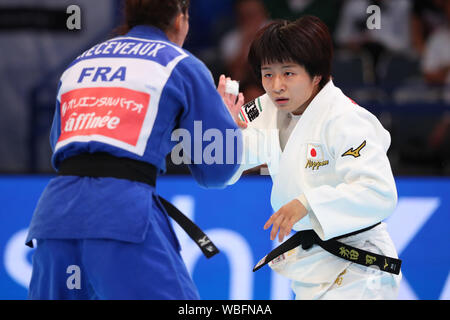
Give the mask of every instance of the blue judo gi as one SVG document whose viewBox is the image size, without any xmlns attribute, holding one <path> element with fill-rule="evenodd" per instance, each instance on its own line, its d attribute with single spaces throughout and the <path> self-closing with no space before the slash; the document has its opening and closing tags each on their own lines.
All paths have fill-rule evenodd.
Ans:
<svg viewBox="0 0 450 320">
<path fill-rule="evenodd" d="M 223 153 L 218 155 L 222 161 L 207 165 L 204 161 L 192 161 L 188 166 L 194 178 L 202 187 L 221 189 L 238 168 L 237 159 L 241 149 L 241 134 L 217 91 L 211 74 L 204 64 L 187 51 L 170 42 L 161 30 L 148 26 L 136 26 L 127 34 L 96 45 L 77 57 L 61 76 L 57 97 L 56 109 L 50 136 L 53 151 L 52 164 L 56 171 L 65 159 L 84 153 L 107 153 L 116 157 L 138 160 L 154 165 L 160 174 L 165 172 L 165 158 L 180 141 L 171 136 L 176 128 L 190 133 L 192 139 L 182 140 L 187 157 L 194 158 L 193 150 L 202 150 L 211 142 L 199 140 L 194 146 L 194 131 L 213 129 L 222 134 Z M 32 218 L 26 243 L 36 238 L 37 247 L 33 257 L 33 270 L 29 291 L 29 299 L 198 299 L 199 295 L 180 255 L 180 246 L 166 213 L 157 196 L 154 187 L 145 183 L 109 177 L 98 178 L 73 176 L 57 176 L 50 181 L 40 198 Z M 226 146 L 226 129 L 235 130 L 235 144 Z"/>
</svg>

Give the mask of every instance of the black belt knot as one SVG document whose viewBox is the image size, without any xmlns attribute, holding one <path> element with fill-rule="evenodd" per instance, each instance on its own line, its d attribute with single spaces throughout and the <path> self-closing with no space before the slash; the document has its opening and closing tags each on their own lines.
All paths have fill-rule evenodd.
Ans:
<svg viewBox="0 0 450 320">
<path fill-rule="evenodd" d="M 317 240 L 319 240 L 317 234 L 312 230 L 306 230 L 301 234 L 302 236 L 300 241 L 303 249 L 306 250 L 310 249 L 316 242 L 317 244 Z"/>
</svg>

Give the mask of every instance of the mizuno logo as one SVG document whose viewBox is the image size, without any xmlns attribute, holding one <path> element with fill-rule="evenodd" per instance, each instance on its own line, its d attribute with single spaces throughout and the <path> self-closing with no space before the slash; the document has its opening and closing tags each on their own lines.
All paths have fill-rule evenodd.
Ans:
<svg viewBox="0 0 450 320">
<path fill-rule="evenodd" d="M 356 158 L 360 156 L 360 151 L 366 146 L 366 142 L 364 139 L 364 141 L 359 147 L 354 150 L 355 149 L 351 148 L 348 150 L 343 154 L 342 153 L 342 157 L 347 156 L 352 156 Z"/>
<path fill-rule="evenodd" d="M 198 242 L 200 245 L 202 247 L 206 245 L 211 242 L 206 235 L 202 238 L 197 240 L 199 241 Z"/>
</svg>

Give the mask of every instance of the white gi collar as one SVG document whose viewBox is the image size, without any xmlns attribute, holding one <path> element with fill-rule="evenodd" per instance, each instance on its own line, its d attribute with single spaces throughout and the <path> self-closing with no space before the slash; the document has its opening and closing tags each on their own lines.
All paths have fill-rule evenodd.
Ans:
<svg viewBox="0 0 450 320">
<path fill-rule="evenodd" d="M 327 106 L 333 102 L 335 94 L 338 89 L 334 84 L 331 78 L 327 83 L 318 93 L 311 102 L 303 113 L 302 122 L 305 122 L 309 115 L 318 111 L 323 107 Z"/>
</svg>

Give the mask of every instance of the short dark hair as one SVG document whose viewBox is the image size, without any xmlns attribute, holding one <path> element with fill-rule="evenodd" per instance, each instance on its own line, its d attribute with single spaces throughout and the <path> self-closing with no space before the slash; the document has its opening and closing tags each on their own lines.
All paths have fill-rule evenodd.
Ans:
<svg viewBox="0 0 450 320">
<path fill-rule="evenodd" d="M 302 65 L 311 77 L 316 76 L 323 76 L 318 86 L 321 88 L 329 81 L 331 74 L 331 68 L 333 53 L 333 46 L 332 39 L 327 26 L 318 18 L 313 16 L 304 16 L 294 21 L 282 20 L 277 20 L 269 24 L 260 30 L 255 37 L 251 45 L 248 56 L 249 63 L 258 79 L 261 79 L 261 65 L 267 63 L 282 62 L 294 62 Z"/>
<path fill-rule="evenodd" d="M 123 6 L 124 23 L 115 31 L 120 34 L 124 34 L 137 25 L 148 25 L 153 26 L 165 31 L 170 27 L 177 14 L 181 12 L 186 14 L 189 8 L 190 0 L 123 0 Z"/>
</svg>

